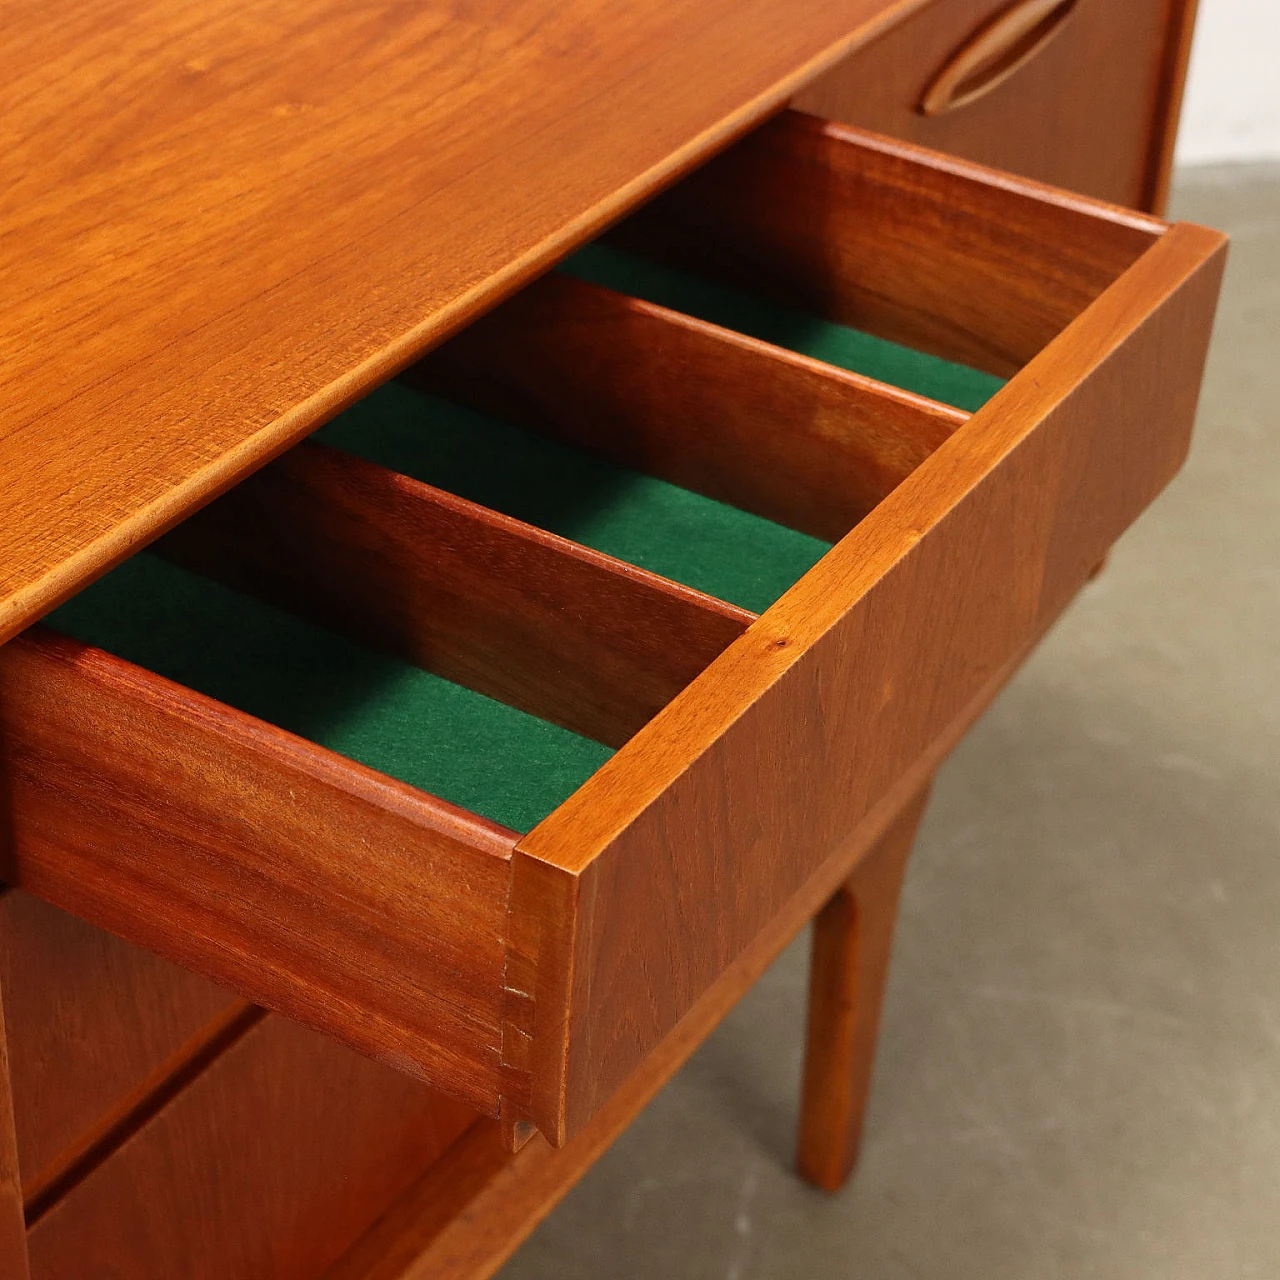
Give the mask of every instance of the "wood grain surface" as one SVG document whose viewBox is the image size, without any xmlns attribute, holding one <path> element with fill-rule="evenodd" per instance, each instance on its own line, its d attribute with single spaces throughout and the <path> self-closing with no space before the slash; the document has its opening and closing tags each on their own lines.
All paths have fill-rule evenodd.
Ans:
<svg viewBox="0 0 1280 1280">
<path fill-rule="evenodd" d="M 230 992 L 16 889 L 0 893 L 0 982 L 10 1036 L 10 1066 L 23 1194 L 27 1202 L 38 1195 L 196 1050 L 227 1013 L 242 1005 Z"/>
<path fill-rule="evenodd" d="M 105 1162 L 32 1224 L 29 1240 L 33 1280 L 75 1280 L 109 1275 L 139 1280 L 314 1280 L 474 1119 L 473 1113 L 426 1087 L 280 1017 L 268 1016 L 248 1032 Z"/>
<path fill-rule="evenodd" d="M 787 111 L 621 224 L 608 238 L 622 246 L 720 278 L 780 302 L 1003 377 L 1017 372 L 1066 326 L 1159 236 L 1164 225 L 1151 218 L 1015 179 L 800 113 Z"/>
<path fill-rule="evenodd" d="M 9 129 L 9 179 L 0 198 L 5 294 L 0 385 L 0 641 L 504 297 L 650 192 L 771 112 L 810 79 L 923 0 L 834 0 L 798 15 L 791 0 L 471 0 L 414 5 L 313 0 L 285 8 L 260 0 L 119 0 L 106 6 L 57 0 L 14 8 L 5 30 L 7 68 L 0 109 Z"/>
<path fill-rule="evenodd" d="M 692 317 L 563 275 L 550 275 L 537 282 L 406 371 L 404 379 L 628 466 L 829 541 L 837 540 L 969 417 L 964 412 Z"/>
<path fill-rule="evenodd" d="M 483 1112 L 528 1115 L 555 1144 L 581 1129 L 627 1075 L 823 868 L 851 830 L 934 749 L 947 727 L 1059 611 L 1119 534 L 1173 473 L 1185 450 L 1220 267 L 1221 236 L 1157 223 L 883 141 L 789 116 L 727 165 L 748 175 L 790 173 L 785 144 L 793 139 L 811 175 L 796 188 L 837 208 L 824 227 L 829 292 L 836 298 L 868 258 L 856 237 L 886 245 L 885 313 L 944 335 L 946 308 L 969 321 L 997 313 L 984 288 L 1020 312 L 1006 351 L 1067 326 L 996 398 L 917 467 L 823 562 L 732 645 L 571 799 L 520 843 L 508 877 L 513 835 L 98 652 L 36 633 L 0 650 L 0 711 L 15 814 L 11 877 L 40 895 L 453 1092 Z M 940 283 L 923 312 L 908 309 L 911 251 L 890 247 L 892 223 L 911 228 L 956 207 L 967 210 L 955 233 L 905 237 Z M 839 216 L 858 173 L 858 151 L 893 211 L 859 228 Z M 725 238 L 742 222 L 759 248 L 797 242 L 795 218 L 782 215 L 777 237 L 752 203 L 726 203 Z M 1068 324 L 1069 298 L 1083 313 Z"/>
<path fill-rule="evenodd" d="M 4 992 L 0 987 L 0 1274 L 12 1280 L 29 1280 L 28 1257 L 21 1178 L 13 1103 L 6 1023 L 4 1015 Z"/>
<path fill-rule="evenodd" d="M 1155 134 L 1149 165 L 1147 186 L 1141 206 L 1163 215 L 1167 206 L 1174 169 L 1176 143 L 1185 91 L 1200 0 L 1170 0 L 1163 71 L 1157 103 Z"/>
<path fill-rule="evenodd" d="M 498 1268 L 673 1075 L 851 873 L 918 804 L 931 773 L 995 695 L 1012 669 L 1011 664 L 974 697 L 926 754 L 864 819 L 750 945 L 734 960 L 567 1146 L 555 1150 L 538 1134 L 516 1152 L 506 1149 L 501 1124 L 485 1120 L 472 1127 L 323 1278 L 327 1280 L 483 1280 Z"/>
<path fill-rule="evenodd" d="M 1078 0 L 1060 32 L 1008 80 L 983 99 L 937 117 L 927 117 L 918 110 L 925 89 L 957 51 L 1010 7 L 1010 0 L 935 0 L 802 90 L 792 104 L 804 111 L 865 127 L 1120 204 L 1161 212 L 1166 191 L 1196 0 Z"/>
<path fill-rule="evenodd" d="M 481 1110 L 497 1113 L 504 916 L 513 833 L 114 657 L 38 628 L 0 648 L 0 757 L 7 783 L 11 840 L 2 879 L 414 1075 L 430 1079 Z"/>
<path fill-rule="evenodd" d="M 797 1169 L 802 1176 L 824 1190 L 837 1191 L 847 1179 L 857 1159 L 871 1086 L 881 1013 L 904 873 L 928 796 L 927 787 L 912 800 L 815 918 L 810 966 L 805 1059 L 797 1149 Z"/>
<path fill-rule="evenodd" d="M 1042 352 L 661 714 L 518 846 L 513 870 L 511 983 L 530 998 L 510 1015 L 525 1049 L 508 1064 L 508 1093 L 522 1101 L 543 1132 L 558 1143 L 577 1131 L 824 859 L 827 852 L 908 768 L 981 685 L 1057 615 L 1118 536 L 1176 472 L 1187 448 L 1224 254 L 1223 236 L 1182 224 L 1165 233 Z M 540 930 L 521 932 L 521 920 L 537 915 Z"/>
<path fill-rule="evenodd" d="M 263 1008 L 240 1000 L 226 1009 L 185 1046 L 184 1056 L 171 1058 L 167 1074 L 152 1077 L 149 1090 L 135 1097 L 131 1104 L 104 1118 L 91 1135 L 54 1174 L 26 1196 L 25 1215 L 28 1230 L 61 1199 L 113 1157 L 115 1152 L 268 1014 Z"/>
<path fill-rule="evenodd" d="M 623 743 L 748 627 L 756 615 L 361 459 L 318 445 L 304 443 L 166 535 L 158 549 L 171 559 L 450 679 L 609 745 Z"/>
</svg>

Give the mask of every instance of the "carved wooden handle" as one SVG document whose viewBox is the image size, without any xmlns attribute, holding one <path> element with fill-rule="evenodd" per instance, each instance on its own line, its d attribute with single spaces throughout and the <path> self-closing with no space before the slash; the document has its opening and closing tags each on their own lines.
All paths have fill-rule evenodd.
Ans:
<svg viewBox="0 0 1280 1280">
<path fill-rule="evenodd" d="M 1062 29 L 1076 7 L 1078 0 L 1020 0 L 968 39 L 950 59 L 923 93 L 918 109 L 925 116 L 938 116 L 977 100 L 993 90 L 1046 47 Z"/>
</svg>

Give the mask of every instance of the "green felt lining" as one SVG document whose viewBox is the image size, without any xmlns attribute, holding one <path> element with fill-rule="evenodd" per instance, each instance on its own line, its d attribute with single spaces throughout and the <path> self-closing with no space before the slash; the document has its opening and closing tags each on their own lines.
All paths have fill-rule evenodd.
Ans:
<svg viewBox="0 0 1280 1280">
<path fill-rule="evenodd" d="M 830 544 L 746 512 L 402 385 L 381 387 L 315 434 L 318 440 L 756 612 L 762 612 L 821 558 Z"/>
<path fill-rule="evenodd" d="M 760 614 L 827 552 L 829 544 L 731 507 L 427 394 L 392 384 L 377 390 L 317 433 L 316 439 L 477 502 Z M 999 378 L 798 312 L 593 243 L 567 261 L 562 270 L 708 320 L 964 408 L 977 408 L 1002 386 Z"/>
<path fill-rule="evenodd" d="M 971 412 L 977 410 L 1005 384 L 996 376 L 875 337 L 862 332 L 600 244 L 590 244 L 573 255 L 559 269 L 578 278 L 667 307 Z"/>
<path fill-rule="evenodd" d="M 611 755 L 609 748 L 354 642 L 147 554 L 136 556 L 62 606 L 50 619 L 53 627 L 513 829 L 525 832 L 553 810 Z M 825 542 L 395 383 L 372 393 L 317 434 L 325 442 L 758 612 L 768 607 L 827 551 Z M 965 408 L 975 408 L 1000 386 L 1000 380 L 593 245 L 570 260 L 565 269 L 590 279 Z"/>
<path fill-rule="evenodd" d="M 145 553 L 135 556 L 59 608 L 47 621 L 57 629 L 515 830 L 526 832 L 573 792 L 613 754 L 609 748 L 359 644 Z"/>
<path fill-rule="evenodd" d="M 756 612 L 766 609 L 829 549 L 827 543 L 419 391 L 393 384 L 378 390 L 317 433 L 317 439 Z M 590 245 L 560 268 L 591 281 L 660 303 L 966 409 L 976 409 L 1004 384 L 996 377 L 815 318 L 600 245 Z"/>
</svg>

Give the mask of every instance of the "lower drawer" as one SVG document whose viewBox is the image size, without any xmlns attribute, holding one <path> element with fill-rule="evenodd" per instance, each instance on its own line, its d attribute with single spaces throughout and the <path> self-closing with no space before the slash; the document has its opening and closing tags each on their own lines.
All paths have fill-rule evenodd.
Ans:
<svg viewBox="0 0 1280 1280">
<path fill-rule="evenodd" d="M 531 1119 L 557 1145 L 580 1128 L 726 970 L 798 899 L 835 880 L 849 835 L 915 790 L 953 735 L 1063 608 L 1113 542 L 1177 469 L 1186 450 L 1222 261 L 1222 236 L 1144 217 L 877 137 L 788 113 L 629 218 L 590 258 L 539 282 L 441 348 L 380 396 L 381 421 L 361 406 L 173 532 L 158 559 L 138 556 L 54 617 L 72 636 L 37 628 L 0 650 L 0 744 L 13 798 L 12 878 L 19 884 L 443 1089 L 484 1113 Z M 929 378 L 912 389 L 885 380 L 925 360 Z"/>
<path fill-rule="evenodd" d="M 32 1223 L 28 1237 L 32 1280 L 268 1280 L 315 1280 L 472 1121 L 475 1114 L 422 1085 L 277 1016 L 267 1015 L 93 1172 Z"/>
<path fill-rule="evenodd" d="M 7 1035 L 19 1166 L 25 1202 L 37 1202 L 160 1085 L 211 1041 L 245 1005 L 230 992 L 22 892 L 0 891 L 0 982 Z"/>
</svg>

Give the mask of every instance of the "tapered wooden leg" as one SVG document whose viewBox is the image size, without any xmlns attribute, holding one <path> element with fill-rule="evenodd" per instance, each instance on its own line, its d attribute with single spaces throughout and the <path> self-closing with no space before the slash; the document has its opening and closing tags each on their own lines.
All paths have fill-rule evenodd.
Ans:
<svg viewBox="0 0 1280 1280">
<path fill-rule="evenodd" d="M 797 1160 L 799 1174 L 820 1188 L 834 1192 L 846 1181 L 856 1161 L 872 1073 L 880 1013 L 903 874 L 929 790 L 924 788 L 903 811 L 817 916 L 814 928 L 809 996 L 807 1040 Z"/>
</svg>

